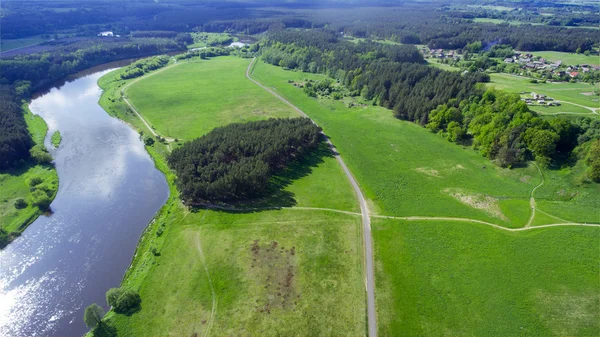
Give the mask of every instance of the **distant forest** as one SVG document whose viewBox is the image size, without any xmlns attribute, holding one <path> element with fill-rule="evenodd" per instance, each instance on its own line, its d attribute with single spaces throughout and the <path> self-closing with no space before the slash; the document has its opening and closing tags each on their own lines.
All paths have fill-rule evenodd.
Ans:
<svg viewBox="0 0 600 337">
<path fill-rule="evenodd" d="M 514 10 L 506 11 L 492 10 L 469 5 L 469 1 L 455 5 L 432 2 L 402 2 L 377 6 L 377 2 L 359 3 L 301 1 L 292 3 L 282 2 L 275 8 L 271 2 L 204 1 L 200 3 L 183 1 L 163 2 L 145 1 L 125 2 L 121 1 L 85 2 L 63 1 L 59 2 L 15 1 L 3 1 L 2 8 L 4 15 L 0 23 L 3 38 L 20 38 L 40 34 L 64 33 L 79 36 L 94 36 L 100 31 L 109 30 L 122 36 L 147 37 L 142 31 L 172 31 L 166 37 L 171 37 L 179 32 L 232 32 L 246 34 L 256 34 L 284 28 L 302 28 L 306 29 L 327 27 L 335 31 L 358 37 L 387 39 L 406 44 L 425 44 L 432 48 L 463 48 L 469 43 L 480 41 L 486 44 L 502 43 L 511 45 L 514 49 L 529 51 L 550 50 L 575 52 L 578 48 L 583 51 L 592 49 L 593 44 L 600 41 L 600 30 L 576 28 L 580 26 L 598 26 L 597 7 L 586 5 L 568 5 L 550 2 L 518 3 L 507 2 L 505 6 L 515 6 Z M 473 18 L 491 18 L 519 22 L 520 24 L 501 24 L 473 22 Z M 544 9 L 546 15 L 539 14 Z"/>
</svg>

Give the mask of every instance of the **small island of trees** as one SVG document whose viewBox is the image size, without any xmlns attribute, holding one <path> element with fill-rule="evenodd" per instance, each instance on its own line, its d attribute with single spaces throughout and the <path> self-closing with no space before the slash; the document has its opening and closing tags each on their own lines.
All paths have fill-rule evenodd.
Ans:
<svg viewBox="0 0 600 337">
<path fill-rule="evenodd" d="M 177 186 L 185 203 L 198 205 L 203 203 L 241 201 L 265 196 L 270 178 L 273 174 L 294 160 L 298 159 L 316 149 L 321 139 L 321 129 L 306 118 L 296 118 L 292 119 L 272 119 L 241 124 L 237 123 L 217 128 L 205 135 L 186 144 L 172 152 L 167 161 L 177 174 Z"/>
</svg>

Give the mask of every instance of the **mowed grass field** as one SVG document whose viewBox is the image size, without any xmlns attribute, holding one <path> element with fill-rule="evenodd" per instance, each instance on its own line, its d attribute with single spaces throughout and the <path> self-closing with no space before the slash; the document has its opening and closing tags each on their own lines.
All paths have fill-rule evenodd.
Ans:
<svg viewBox="0 0 600 337">
<path fill-rule="evenodd" d="M 562 105 L 551 109 L 553 113 L 562 111 L 582 113 L 587 111 L 592 118 L 594 116 L 589 109 L 581 108 L 568 102 L 595 109 L 600 109 L 600 96 L 594 95 L 594 90 L 598 90 L 598 84 L 594 85 L 583 83 L 530 83 L 528 78 L 507 74 L 500 73 L 490 74 L 491 81 L 488 85 L 510 92 L 519 93 L 524 92 L 528 94 L 532 92 L 546 95 L 560 101 Z M 531 109 L 542 113 L 551 108 L 532 106 Z"/>
<path fill-rule="evenodd" d="M 182 205 L 174 185 L 175 176 L 166 166 L 164 156 L 167 151 L 164 145 L 157 143 L 152 147 L 147 147 L 156 164 L 166 175 L 171 188 L 171 197 L 142 237 L 131 268 L 127 272 L 123 285 L 138 290 L 142 298 L 142 310 L 130 316 L 109 314 L 107 321 L 116 328 L 118 336 L 269 335 L 302 336 L 335 335 L 361 336 L 366 334 L 366 315 L 362 260 L 362 228 L 359 216 L 309 208 L 328 208 L 346 211 L 358 211 L 358 205 L 351 187 L 338 164 L 325 145 L 313 155 L 294 164 L 273 178 L 274 183 L 282 187 L 282 193 L 269 200 L 268 206 L 291 206 L 296 206 L 276 211 L 260 211 L 237 213 L 191 209 Z M 212 108 L 193 110 L 193 119 L 207 122 L 182 124 L 178 126 L 191 139 L 200 136 L 215 127 L 233 122 L 280 116 L 298 117 L 295 112 L 272 96 L 256 94 L 251 103 L 238 97 L 247 84 L 234 79 L 243 74 L 250 60 L 224 57 L 189 64 L 187 71 L 179 72 L 186 64 L 178 65 L 137 82 L 132 88 L 156 77 L 165 76 L 179 82 L 194 82 L 195 92 L 208 92 L 221 85 L 221 95 L 213 97 Z M 120 98 L 119 90 L 129 82 L 118 80 L 119 69 L 98 80 L 104 91 L 99 103 L 112 115 L 122 118 L 140 131 L 148 132 Z M 143 96 L 130 95 L 130 100 L 146 118 L 148 107 L 153 107 L 168 96 L 151 94 Z M 220 76 L 197 82 L 202 68 L 220 67 Z M 253 114 L 252 104 L 277 108 L 259 116 Z M 231 84 L 223 83 L 221 78 L 234 78 Z M 165 135 L 167 128 L 157 127 L 157 132 Z M 205 102 L 197 97 L 190 97 L 198 104 Z"/>
<path fill-rule="evenodd" d="M 530 52 L 535 56 L 539 56 L 543 58 L 554 62 L 561 61 L 565 64 L 570 65 L 585 65 L 583 64 L 592 65 L 600 65 L 600 56 L 594 55 L 587 56 L 583 54 L 569 53 L 565 52 L 547 51 L 540 51 L 536 52 Z M 597 26 L 596 29 L 600 29 Z"/>
<path fill-rule="evenodd" d="M 183 63 L 134 83 L 126 90 L 126 94 L 135 107 L 142 113 L 144 117 L 161 135 L 181 139 L 192 139 L 204 134 L 216 127 L 234 122 L 243 122 L 274 117 L 293 117 L 298 116 L 289 107 L 246 79 L 244 73 L 251 60 L 235 57 L 220 57 L 211 60 Z"/>
<path fill-rule="evenodd" d="M 28 185 L 28 181 L 34 177 L 38 177 L 42 179 L 42 184 L 51 188 L 56 191 L 58 188 L 58 177 L 56 171 L 52 165 L 36 165 L 32 163 L 24 165 L 22 168 L 0 171 L 0 191 L 2 191 L 0 199 L 0 226 L 9 233 L 14 232 L 20 233 L 42 213 L 38 207 L 31 205 L 33 198 L 32 194 Z M 29 130 L 36 144 L 44 145 L 44 139 L 48 129 L 46 124 L 42 118 L 31 113 L 25 104 L 23 107 L 26 122 Z M 23 198 L 29 205 L 22 209 L 17 209 L 14 204 L 18 198 Z"/>
<path fill-rule="evenodd" d="M 600 332 L 600 302 L 599 259 L 600 231 L 596 228 L 548 228 L 512 233 L 474 224 L 418 222 L 379 219 L 372 222 L 377 261 L 376 267 L 377 305 L 379 336 L 598 336 Z"/>
</svg>

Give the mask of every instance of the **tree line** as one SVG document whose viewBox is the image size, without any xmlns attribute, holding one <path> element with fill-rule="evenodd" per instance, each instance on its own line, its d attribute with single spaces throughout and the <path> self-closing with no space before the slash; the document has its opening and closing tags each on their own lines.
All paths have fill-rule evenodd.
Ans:
<svg viewBox="0 0 600 337">
<path fill-rule="evenodd" d="M 321 129 L 306 118 L 294 118 L 292 119 L 271 119 L 246 123 L 236 123 L 217 128 L 205 135 L 185 144 L 171 153 L 167 158 L 169 166 L 178 174 L 176 184 L 184 202 L 188 204 L 199 204 L 207 202 L 225 202 L 240 201 L 265 196 L 268 191 L 270 177 L 294 160 L 299 159 L 317 148 L 321 138 Z"/>
<path fill-rule="evenodd" d="M 22 113 L 20 101 L 14 88 L 8 85 L 0 85 L 0 169 L 5 169 L 18 166 L 29 159 L 29 150 L 33 147 L 34 143 L 28 131 L 26 122 Z"/>
<path fill-rule="evenodd" d="M 123 79 L 129 79 L 138 77 L 142 76 L 146 73 L 163 67 L 168 64 L 170 57 L 165 55 L 142 59 L 137 61 L 126 67 L 120 76 Z"/>
</svg>

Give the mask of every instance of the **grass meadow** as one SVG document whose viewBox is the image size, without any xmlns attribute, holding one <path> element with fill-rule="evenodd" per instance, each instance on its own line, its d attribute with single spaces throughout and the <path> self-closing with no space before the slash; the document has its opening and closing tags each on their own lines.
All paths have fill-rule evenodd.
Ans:
<svg viewBox="0 0 600 337">
<path fill-rule="evenodd" d="M 0 39 L 0 51 L 3 52 L 24 47 L 41 43 L 50 39 L 42 38 L 41 35 L 38 35 L 19 39 Z"/>
<path fill-rule="evenodd" d="M 157 142 L 154 146 L 146 147 L 157 167 L 167 175 L 171 193 L 168 202 L 159 212 L 142 237 L 132 264 L 123 281 L 124 286 L 138 290 L 142 298 L 142 310 L 130 316 L 109 313 L 107 320 L 123 336 L 154 335 L 189 336 L 196 335 L 284 335 L 288 336 L 345 335 L 359 336 L 366 334 L 365 299 L 362 267 L 362 228 L 359 216 L 320 210 L 308 210 L 301 207 L 330 208 L 347 211 L 358 211 L 358 206 L 351 187 L 338 164 L 326 146 L 275 176 L 272 183 L 282 191 L 267 201 L 267 207 L 296 206 L 279 210 L 242 213 L 210 211 L 185 207 L 178 199 L 178 193 L 174 185 L 175 177 L 165 163 L 166 146 Z M 179 65 L 132 85 L 131 89 L 155 78 L 165 78 L 189 83 L 200 95 L 180 95 L 178 99 L 195 101 L 186 107 L 202 106 L 205 99 L 212 97 L 211 107 L 188 111 L 198 123 L 182 123 L 175 118 L 181 112 L 172 108 L 172 120 L 154 124 L 158 133 L 165 135 L 169 126 L 180 128 L 181 133 L 168 135 L 193 138 L 200 136 L 215 127 L 233 122 L 280 116 L 297 116 L 295 112 L 272 96 L 255 91 L 254 97 L 238 97 L 248 84 L 236 77 L 243 76 L 249 60 L 225 57 Z M 120 90 L 127 82 L 118 79 L 119 69 L 98 80 L 104 92 L 99 102 L 109 114 L 123 119 L 139 131 L 149 132 L 120 98 Z M 130 100 L 145 118 L 148 110 L 160 104 L 167 94 L 132 95 L 128 90 Z M 218 67 L 220 75 L 196 81 Z M 259 116 L 252 113 L 257 106 L 270 112 Z M 234 79 L 231 85 L 223 82 L 223 78 Z M 221 88 L 220 95 L 213 91 L 216 86 Z"/>
<path fill-rule="evenodd" d="M 172 138 L 191 139 L 201 136 L 216 127 L 234 122 L 243 122 L 276 117 L 293 117 L 298 116 L 289 107 L 246 79 L 244 73 L 251 60 L 235 57 L 220 57 L 211 60 L 183 63 L 165 71 L 141 80 L 127 88 L 125 93 L 136 108 L 152 126 L 156 128 L 158 133 Z"/>
<path fill-rule="evenodd" d="M 479 224 L 441 221 L 412 221 L 372 219 L 376 266 L 376 294 L 379 336 L 440 336 L 594 336 L 600 333 L 597 317 L 600 313 L 599 251 L 600 235 L 598 228 L 572 227 L 542 228 L 519 232 L 510 232 Z M 535 167 L 510 170 L 500 169 L 470 149 L 457 146 L 415 124 L 396 120 L 388 110 L 366 105 L 349 108 L 345 102 L 310 98 L 287 81 L 321 76 L 288 71 L 259 62 L 254 69 L 254 78 L 276 90 L 314 118 L 337 147 L 370 200 L 372 213 L 401 216 L 469 217 L 489 221 L 509 227 L 522 227 L 530 217 L 529 192 L 542 181 Z M 563 171 L 544 170 L 545 183 L 535 191 L 537 207 L 547 213 L 537 212 L 532 225 L 560 223 L 564 217 L 569 221 L 600 222 L 598 208 L 600 193 L 598 184 L 586 185 L 577 180 L 582 166 Z M 479 203 L 464 203 L 447 194 L 471 195 Z M 498 210 L 507 220 L 497 218 Z"/>
<path fill-rule="evenodd" d="M 20 233 L 40 215 L 42 214 L 38 207 L 31 205 L 33 198 L 32 194 L 27 183 L 32 177 L 38 177 L 42 179 L 42 184 L 49 187 L 55 191 L 58 189 L 58 177 L 56 171 L 52 165 L 38 165 L 30 163 L 19 168 L 15 169 L 0 171 L 0 189 L 2 193 L 0 200 L 0 226 L 9 233 L 13 232 Z M 42 118 L 31 113 L 26 105 L 23 106 L 24 116 L 30 133 L 36 144 L 44 145 L 44 139 L 48 129 L 46 124 Z M 27 207 L 18 210 L 15 206 L 15 200 L 22 198 L 28 203 Z"/>
<path fill-rule="evenodd" d="M 490 74 L 491 81 L 488 85 L 493 86 L 499 89 L 517 93 L 524 92 L 528 94 L 532 92 L 544 94 L 557 100 L 561 101 L 561 107 L 562 111 L 568 111 L 585 112 L 566 102 L 569 102 L 596 109 L 600 108 L 599 96 L 591 94 L 598 89 L 598 84 L 594 85 L 583 83 L 567 83 L 563 82 L 549 83 L 530 83 L 528 78 L 509 74 L 499 73 Z M 536 110 L 534 106 L 532 110 Z M 591 111 L 588 111 L 591 116 Z"/>
<path fill-rule="evenodd" d="M 431 222 L 412 222 L 378 219 L 373 222 L 373 234 L 377 259 L 376 272 L 378 327 L 380 336 L 395 336 L 400 332 L 407 336 L 597 336 L 600 332 L 600 304 L 599 259 L 600 231 L 596 228 L 549 228 L 513 233 L 474 224 Z"/>
<path fill-rule="evenodd" d="M 365 298 L 362 274 L 362 242 L 360 220 L 358 216 L 316 211 L 286 210 L 239 214 L 209 211 L 188 212 L 179 204 L 163 219 L 168 226 L 162 238 L 158 257 L 146 252 L 144 257 L 137 258 L 145 264 L 146 273 L 129 274 L 123 285 L 139 289 L 142 299 L 142 310 L 132 316 L 114 315 L 109 319 L 121 336 L 191 336 L 195 334 L 213 336 L 258 335 L 305 336 L 330 335 L 360 336 L 365 334 Z"/>
<path fill-rule="evenodd" d="M 597 55 L 591 55 L 587 56 L 583 54 L 570 53 L 566 52 L 546 51 L 539 51 L 535 52 L 530 52 L 535 56 L 539 56 L 545 59 L 549 60 L 553 62 L 561 61 L 565 64 L 570 65 L 581 65 L 585 64 L 590 65 L 600 65 L 600 57 Z M 599 29 L 598 26 L 594 28 Z"/>
</svg>

